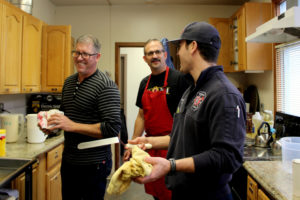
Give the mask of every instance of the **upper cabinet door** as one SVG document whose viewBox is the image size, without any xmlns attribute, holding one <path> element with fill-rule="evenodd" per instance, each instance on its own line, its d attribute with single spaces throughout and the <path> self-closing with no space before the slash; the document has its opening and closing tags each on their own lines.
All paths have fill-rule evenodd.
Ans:
<svg viewBox="0 0 300 200">
<path fill-rule="evenodd" d="M 219 52 L 218 62 L 217 63 L 218 65 L 222 65 L 224 69 L 224 72 L 232 72 L 233 70 L 233 68 L 231 64 L 231 53 L 230 49 L 232 49 L 232 35 L 230 25 L 231 27 L 231 20 L 228 18 L 210 18 L 209 21 L 218 31 L 221 39 L 221 48 Z"/>
<path fill-rule="evenodd" d="M 42 92 L 61 92 L 65 78 L 67 78 L 71 73 L 70 56 L 71 58 L 71 26 L 49 26 L 47 25 L 43 27 L 43 39 L 42 56 L 43 54 L 42 63 Z"/>
<path fill-rule="evenodd" d="M 21 85 L 21 61 L 22 39 L 22 13 L 19 9 L 3 4 L 2 21 L 2 30 L 1 53 L 1 62 L 0 69 L 1 67 L 0 75 L 1 73 L 0 88 L 0 93 L 19 93 Z"/>
<path fill-rule="evenodd" d="M 23 51 L 22 60 L 22 93 L 40 92 L 41 84 L 41 54 L 42 32 L 42 22 L 38 19 L 34 18 L 34 17 L 29 15 L 25 15 L 23 21 L 23 40 L 22 53 Z"/>
<path fill-rule="evenodd" d="M 245 53 L 245 22 L 246 24 L 245 15 L 245 9 L 242 7 L 239 11 L 236 16 L 237 18 L 237 29 L 238 39 L 237 43 L 238 49 L 238 71 L 242 71 L 245 70 L 246 66 L 245 65 L 245 58 L 246 60 Z"/>
<path fill-rule="evenodd" d="M 253 43 L 245 43 L 246 47 L 247 65 L 247 70 L 272 70 L 273 60 L 273 44 Z M 272 3 L 260 3 L 252 2 L 250 3 L 246 3 L 245 6 L 246 21 L 245 26 L 245 38 L 256 31 L 256 28 L 269 20 L 273 18 Z"/>
</svg>

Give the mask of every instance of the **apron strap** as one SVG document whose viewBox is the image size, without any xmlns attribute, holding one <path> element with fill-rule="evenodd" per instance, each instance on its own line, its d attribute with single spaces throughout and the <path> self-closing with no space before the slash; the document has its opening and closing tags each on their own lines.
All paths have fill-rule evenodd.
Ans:
<svg viewBox="0 0 300 200">
<path fill-rule="evenodd" d="M 162 87 L 166 88 L 167 86 L 167 80 L 169 72 L 169 68 L 167 65 L 166 70 L 166 72 L 164 82 L 164 86 Z"/>
<path fill-rule="evenodd" d="M 167 86 L 167 80 L 169 72 L 169 68 L 167 65 L 166 70 L 166 71 L 165 75 L 163 88 L 166 88 Z M 145 88 L 144 91 L 147 91 L 150 81 L 151 77 L 151 73 L 149 77 Z"/>
</svg>

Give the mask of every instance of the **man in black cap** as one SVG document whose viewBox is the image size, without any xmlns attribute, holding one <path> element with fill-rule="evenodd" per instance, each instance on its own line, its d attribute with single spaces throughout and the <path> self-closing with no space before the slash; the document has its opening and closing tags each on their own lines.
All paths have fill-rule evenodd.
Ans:
<svg viewBox="0 0 300 200">
<path fill-rule="evenodd" d="M 221 43 L 218 31 L 212 26 L 204 22 L 195 22 L 186 26 L 179 40 L 171 41 L 179 45 L 178 54 L 180 58 L 181 66 L 181 71 L 191 75 L 193 83 L 186 91 L 180 101 L 174 119 L 173 127 L 170 136 L 155 137 L 140 137 L 128 142 L 135 144 L 140 144 L 151 143 L 153 148 L 157 149 L 168 148 L 167 159 L 155 157 L 146 158 L 145 160 L 153 165 L 152 173 L 148 176 L 144 177 L 138 177 L 135 181 L 141 183 L 152 182 L 158 178 L 166 175 L 166 184 L 168 188 L 172 190 L 172 199 L 232 200 L 231 190 L 228 185 L 233 173 L 241 166 L 243 159 L 243 148 L 245 133 L 246 114 L 244 101 L 240 93 L 234 85 L 228 80 L 223 71 L 223 67 L 216 65 Z"/>
</svg>

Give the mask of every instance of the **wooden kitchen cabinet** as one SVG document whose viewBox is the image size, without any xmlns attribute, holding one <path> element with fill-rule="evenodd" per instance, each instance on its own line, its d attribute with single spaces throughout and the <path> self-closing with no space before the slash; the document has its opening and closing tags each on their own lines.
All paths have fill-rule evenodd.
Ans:
<svg viewBox="0 0 300 200">
<path fill-rule="evenodd" d="M 247 183 L 247 200 L 257 200 L 258 186 L 258 185 L 254 179 L 252 179 L 248 174 Z"/>
<path fill-rule="evenodd" d="M 220 35 L 221 41 L 221 48 L 219 54 L 218 62 L 217 63 L 218 65 L 222 65 L 224 69 L 224 72 L 232 72 L 233 70 L 233 68 L 231 64 L 231 53 L 230 49 L 232 49 L 232 38 L 230 24 L 231 26 L 231 19 L 227 18 L 210 18 L 209 21 L 209 23 L 213 25 L 218 31 Z"/>
<path fill-rule="evenodd" d="M 233 68 L 233 71 L 241 71 L 245 70 L 245 36 L 244 38 L 245 32 L 245 22 L 246 24 L 245 17 L 245 8 L 241 7 L 238 11 L 231 19 L 232 24 L 229 26 L 231 27 L 233 40 L 232 39 L 231 60 L 231 64 Z"/>
<path fill-rule="evenodd" d="M 0 57 L 0 93 L 20 93 L 21 81 L 21 69 L 22 57 L 21 53 L 22 47 L 22 34 L 23 14 L 21 10 L 5 2 L 3 2 L 1 16 L 2 14 L 2 28 L 1 32 L 2 34 L 0 48 L 1 48 Z"/>
<path fill-rule="evenodd" d="M 67 77 L 73 73 L 73 67 L 70 62 L 71 54 L 71 25 L 65 26 L 56 26 L 45 25 L 43 28 L 42 41 L 43 39 L 42 46 L 42 92 L 61 92 L 63 85 L 64 81 Z"/>
<path fill-rule="evenodd" d="M 22 57 L 22 93 L 40 92 L 41 88 L 41 54 L 42 32 L 42 21 L 28 14 L 25 14 L 23 20 L 23 34 Z"/>
<path fill-rule="evenodd" d="M 272 3 L 266 3 L 250 2 L 244 4 L 232 17 L 232 26 L 231 24 L 233 38 L 232 59 L 232 64 L 235 71 L 257 71 L 272 70 L 273 60 L 273 48 L 272 44 L 254 43 L 246 43 L 246 37 L 255 32 L 257 27 L 273 18 Z"/>
<path fill-rule="evenodd" d="M 270 3 L 248 2 L 243 5 L 231 18 L 210 18 L 210 22 L 219 32 L 221 40 L 221 47 L 219 55 L 218 64 L 224 66 L 224 72 L 253 71 L 257 71 L 272 70 L 273 58 L 273 48 L 272 44 L 254 43 L 246 43 L 245 41 L 246 37 L 254 32 L 258 26 L 268 21 L 273 17 L 272 4 Z"/>
<path fill-rule="evenodd" d="M 270 200 L 270 198 L 260 189 L 258 189 L 258 200 Z"/>
<path fill-rule="evenodd" d="M 62 199 L 61 192 L 61 181 L 60 170 L 62 155 L 63 148 L 63 144 L 61 144 L 49 151 L 38 156 L 38 163 L 33 165 L 32 176 L 32 196 L 33 200 L 58 200 Z M 12 182 L 12 188 L 19 190 L 19 200 L 25 200 L 25 174 L 22 174 Z"/>
<path fill-rule="evenodd" d="M 47 152 L 47 159 L 46 170 L 47 168 L 46 177 L 46 200 L 60 200 L 62 199 L 61 192 L 61 180 L 60 169 L 62 157 L 63 146 L 62 144 L 58 146 Z"/>
<path fill-rule="evenodd" d="M 61 192 L 61 180 L 60 169 L 60 165 L 56 165 L 54 168 L 49 171 L 46 175 L 46 183 L 47 187 L 46 191 L 47 195 L 47 200 L 60 200 L 62 199 Z"/>
<path fill-rule="evenodd" d="M 262 187 L 249 175 L 248 174 L 247 181 L 247 200 L 269 200 L 272 198 L 269 198 L 267 194 L 263 191 Z"/>
</svg>

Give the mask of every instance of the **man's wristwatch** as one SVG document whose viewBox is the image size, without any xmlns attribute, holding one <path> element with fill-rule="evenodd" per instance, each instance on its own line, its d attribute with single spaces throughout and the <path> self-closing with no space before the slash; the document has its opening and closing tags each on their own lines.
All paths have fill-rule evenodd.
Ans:
<svg viewBox="0 0 300 200">
<path fill-rule="evenodd" d="M 176 171 L 176 164 L 175 159 L 171 158 L 169 159 L 171 168 L 170 169 L 169 175 L 173 175 Z"/>
</svg>

